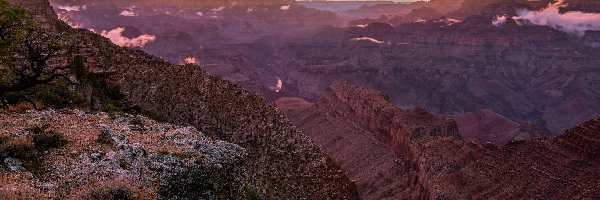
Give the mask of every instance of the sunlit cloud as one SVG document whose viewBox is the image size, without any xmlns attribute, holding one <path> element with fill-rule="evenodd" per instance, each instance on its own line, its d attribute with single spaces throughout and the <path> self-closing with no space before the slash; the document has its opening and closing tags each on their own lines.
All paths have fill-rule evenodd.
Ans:
<svg viewBox="0 0 600 200">
<path fill-rule="evenodd" d="M 282 90 L 283 86 L 283 82 L 280 78 L 276 78 L 278 79 L 275 86 L 272 86 L 271 89 L 272 90 L 278 93 L 279 92 Z"/>
<path fill-rule="evenodd" d="M 212 12 L 219 12 L 224 10 L 226 8 L 224 7 L 219 7 L 217 8 L 211 9 Z"/>
<path fill-rule="evenodd" d="M 83 24 L 76 21 L 72 19 L 71 12 L 61 11 L 56 12 L 56 13 L 59 19 L 67 24 L 73 28 L 82 28 L 83 26 Z"/>
<path fill-rule="evenodd" d="M 153 35 L 149 35 L 147 34 L 141 35 L 135 38 L 131 38 L 131 39 L 123 36 L 123 32 L 125 31 L 125 28 L 120 27 L 109 31 L 103 31 L 99 34 L 104 37 L 109 38 L 113 43 L 122 47 L 143 47 L 148 43 L 156 40 L 156 37 Z"/>
<path fill-rule="evenodd" d="M 586 13 L 578 11 L 571 11 L 560 14 L 560 8 L 567 6 L 567 4 L 562 0 L 561 0 L 553 4 L 549 4 L 549 6 L 540 11 L 533 11 L 522 9 L 517 10 L 517 16 L 513 17 L 520 25 L 524 24 L 520 21 L 528 22 L 534 25 L 547 26 L 553 29 L 581 36 L 585 35 L 585 31 L 600 31 L 600 13 Z"/>
<path fill-rule="evenodd" d="M 85 10 L 87 9 L 87 5 L 79 6 L 72 6 L 60 5 L 56 7 L 59 9 L 64 10 L 69 12 L 76 11 L 80 11 Z"/>
<path fill-rule="evenodd" d="M 501 26 L 507 22 L 508 16 L 504 15 L 500 15 L 496 17 L 492 22 L 493 25 L 497 27 Z"/>
<path fill-rule="evenodd" d="M 361 37 L 359 38 L 352 38 L 351 41 L 366 41 L 378 44 L 383 44 L 386 42 L 378 40 L 373 38 L 367 37 Z"/>
<path fill-rule="evenodd" d="M 189 57 L 185 58 L 184 62 L 187 64 L 196 64 L 198 63 L 196 58 L 194 57 Z"/>
<path fill-rule="evenodd" d="M 123 10 L 119 15 L 121 16 L 125 16 L 129 17 L 138 16 L 134 11 L 130 9 L 125 9 L 127 10 Z"/>
</svg>

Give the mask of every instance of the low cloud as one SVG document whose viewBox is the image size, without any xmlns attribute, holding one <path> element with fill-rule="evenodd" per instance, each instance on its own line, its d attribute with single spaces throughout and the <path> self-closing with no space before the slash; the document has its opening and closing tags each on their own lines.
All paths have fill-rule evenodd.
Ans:
<svg viewBox="0 0 600 200">
<path fill-rule="evenodd" d="M 125 31 L 125 28 L 120 27 L 109 31 L 103 31 L 99 34 L 104 37 L 109 38 L 113 43 L 122 47 L 143 47 L 148 43 L 156 40 L 156 36 L 152 35 L 145 34 L 135 38 L 131 38 L 131 39 L 123 36 L 123 32 Z"/>
<path fill-rule="evenodd" d="M 278 93 L 282 90 L 283 84 L 282 80 L 279 77 L 276 84 L 276 85 L 271 87 L 272 90 Z"/>
<path fill-rule="evenodd" d="M 446 18 L 442 19 L 438 19 L 433 21 L 439 23 L 444 23 L 448 25 L 449 26 L 454 25 L 452 24 L 457 24 L 462 22 L 461 20 L 450 18 Z"/>
<path fill-rule="evenodd" d="M 85 10 L 87 9 L 87 5 L 79 6 L 70 6 L 64 5 L 60 5 L 56 7 L 59 9 L 64 10 L 69 12 L 76 11 L 80 11 Z"/>
<path fill-rule="evenodd" d="M 280 9 L 286 11 L 290 9 L 291 5 L 286 5 L 288 6 L 281 6 Z"/>
<path fill-rule="evenodd" d="M 219 7 L 217 8 L 211 9 L 212 12 L 219 12 L 224 10 L 226 8 L 224 7 Z"/>
<path fill-rule="evenodd" d="M 551 5 L 540 11 L 532 11 L 524 9 L 517 10 L 517 16 L 513 17 L 521 25 L 520 21 L 524 21 L 536 25 L 543 26 L 547 26 L 553 29 L 581 36 L 585 35 L 585 31 L 600 31 L 600 13 L 586 13 L 578 11 L 571 11 L 561 14 L 559 9 L 568 5 L 562 0 L 559 1 Z"/>
<path fill-rule="evenodd" d="M 134 11 L 130 9 L 125 9 L 127 10 L 123 10 L 120 14 L 120 16 L 124 16 L 131 17 L 138 16 Z"/>
<path fill-rule="evenodd" d="M 506 23 L 508 18 L 508 16 L 504 15 L 500 16 L 497 16 L 496 19 L 493 20 L 492 23 L 494 26 L 499 27 Z"/>
<path fill-rule="evenodd" d="M 203 13 L 201 12 L 197 12 L 196 15 L 201 16 L 203 16 Z"/>
<path fill-rule="evenodd" d="M 189 57 L 185 58 L 184 62 L 187 64 L 196 64 L 198 63 L 196 58 L 194 57 Z"/>
<path fill-rule="evenodd" d="M 59 19 L 61 20 L 73 28 L 82 28 L 83 26 L 84 25 L 72 19 L 71 13 L 66 11 L 58 11 L 56 13 Z"/>
<path fill-rule="evenodd" d="M 378 40 L 373 38 L 367 37 L 361 37 L 359 38 L 354 38 L 350 40 L 353 41 L 366 41 L 378 44 L 383 44 L 386 42 Z"/>
</svg>

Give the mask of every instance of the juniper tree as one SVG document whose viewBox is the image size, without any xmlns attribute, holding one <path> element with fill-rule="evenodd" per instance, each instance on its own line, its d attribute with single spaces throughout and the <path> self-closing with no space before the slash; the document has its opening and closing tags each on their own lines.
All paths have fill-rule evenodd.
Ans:
<svg viewBox="0 0 600 200">
<path fill-rule="evenodd" d="M 20 102 L 29 102 L 35 105 L 35 101 L 45 101 L 49 104 L 58 104 L 62 107 L 70 94 L 67 87 L 68 83 L 72 83 L 67 76 L 71 68 L 80 67 L 71 64 L 57 65 L 50 65 L 50 61 L 57 58 L 62 53 L 66 46 L 60 34 L 54 34 L 48 33 L 39 27 L 28 15 L 26 10 L 22 7 L 9 4 L 4 0 L 0 0 L 0 100 L 0 104 L 3 106 Z"/>
</svg>

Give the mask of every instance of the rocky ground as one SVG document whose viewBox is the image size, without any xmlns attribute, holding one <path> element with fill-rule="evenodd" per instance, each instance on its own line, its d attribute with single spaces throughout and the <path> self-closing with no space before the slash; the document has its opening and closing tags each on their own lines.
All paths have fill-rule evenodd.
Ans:
<svg viewBox="0 0 600 200">
<path fill-rule="evenodd" d="M 243 165 L 246 154 L 245 149 L 237 145 L 221 141 L 213 140 L 192 127 L 183 127 L 157 122 L 142 116 L 125 115 L 112 117 L 105 113 L 87 113 L 77 110 L 47 110 L 43 111 L 29 111 L 22 113 L 0 113 L 0 137 L 4 139 L 0 151 L 4 163 L 0 169 L 0 173 L 3 178 L 0 188 L 0 194 L 6 198 L 23 198 L 58 199 L 62 198 L 77 199 L 99 196 L 99 199 L 126 194 L 139 199 L 177 198 L 235 199 L 244 197 L 245 179 Z M 36 138 L 43 134 L 56 134 L 64 144 L 48 149 L 41 148 L 52 141 L 40 141 Z M 27 156 L 23 149 L 27 149 L 36 155 L 35 159 Z M 194 179 L 199 182 L 187 182 Z"/>
</svg>

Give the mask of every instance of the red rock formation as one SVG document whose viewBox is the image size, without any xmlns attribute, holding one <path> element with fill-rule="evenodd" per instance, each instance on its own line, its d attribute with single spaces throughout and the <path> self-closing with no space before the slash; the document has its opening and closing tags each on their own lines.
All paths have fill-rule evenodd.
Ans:
<svg viewBox="0 0 600 200">
<path fill-rule="evenodd" d="M 488 109 L 482 109 L 476 111 L 448 116 L 457 122 L 458 128 L 461 136 L 464 140 L 482 143 L 490 142 L 496 144 L 504 144 L 511 141 L 524 140 L 544 136 L 544 132 L 540 129 L 535 127 L 535 125 L 527 123 L 518 123 Z"/>
<path fill-rule="evenodd" d="M 338 82 L 330 87 L 326 96 L 314 106 L 301 112 L 292 119 L 294 123 L 310 136 L 323 150 L 340 163 L 350 178 L 355 180 L 363 199 L 415 199 L 419 198 L 438 199 L 504 199 L 525 198 L 529 199 L 550 198 L 562 199 L 574 197 L 592 199 L 600 197 L 600 184 L 596 180 L 600 175 L 600 118 L 596 118 L 567 131 L 559 137 L 551 138 L 542 138 L 509 143 L 505 145 L 479 144 L 463 141 L 460 137 L 455 123 L 451 120 L 435 116 L 420 108 L 405 110 L 393 106 L 385 95 L 380 92 Z"/>
</svg>

